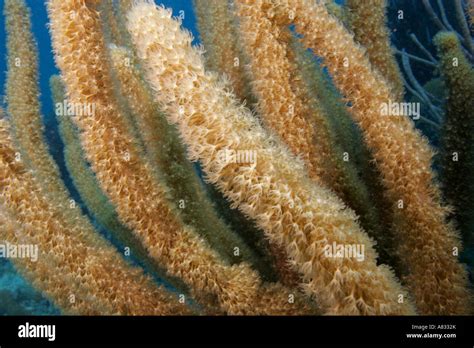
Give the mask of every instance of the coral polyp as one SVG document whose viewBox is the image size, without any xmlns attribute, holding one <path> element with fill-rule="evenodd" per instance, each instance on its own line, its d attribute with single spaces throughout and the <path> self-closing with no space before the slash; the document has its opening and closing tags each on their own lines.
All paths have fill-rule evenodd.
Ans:
<svg viewBox="0 0 474 348">
<path fill-rule="evenodd" d="M 404 35 L 397 27 L 409 27 L 403 1 L 194 0 L 194 11 L 174 11 L 149 0 L 48 0 L 38 6 L 46 10 L 56 74 L 41 75 L 32 17 L 26 0 L 4 0 L 8 57 L 4 112 L 0 108 L 0 243 L 39 251 L 34 261 L 28 254 L 7 258 L 17 273 L 61 313 L 87 315 L 462 315 L 472 313 L 472 283 L 474 211 L 473 84 L 473 45 L 469 30 L 472 9 L 467 3 L 438 1 L 435 9 L 425 0 L 427 38 L 419 38 L 419 27 Z M 50 103 L 40 96 L 40 79 L 47 78 L 54 115 L 42 114 Z M 196 13 L 199 33 L 186 26 Z M 449 96 L 444 102 L 435 95 Z"/>
</svg>

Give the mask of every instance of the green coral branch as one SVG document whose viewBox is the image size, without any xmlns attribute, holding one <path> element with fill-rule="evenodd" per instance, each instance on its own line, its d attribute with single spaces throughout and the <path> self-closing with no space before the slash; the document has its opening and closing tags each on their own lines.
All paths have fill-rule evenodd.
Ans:
<svg viewBox="0 0 474 348">
<path fill-rule="evenodd" d="M 186 286 L 178 279 L 166 275 L 166 270 L 161 267 L 156 261 L 149 256 L 146 250 L 130 229 L 123 225 L 120 221 L 114 206 L 102 190 L 92 170 L 86 160 L 81 144 L 78 131 L 71 118 L 72 116 L 55 114 L 59 128 L 61 138 L 64 144 L 64 157 L 67 169 L 75 187 L 78 191 L 87 209 L 101 226 L 105 228 L 126 248 L 123 252 L 125 256 L 134 256 L 140 260 L 144 265 L 146 269 L 161 279 L 165 280 L 176 288 L 183 292 L 187 292 Z M 55 107 L 62 104 L 67 103 L 64 85 L 59 76 L 53 75 L 50 79 L 50 87 Z"/>
<path fill-rule="evenodd" d="M 434 39 L 440 58 L 440 70 L 447 87 L 448 93 L 446 104 L 445 120 L 441 131 L 442 137 L 442 150 L 441 157 L 442 171 L 441 175 L 444 196 L 448 204 L 452 206 L 454 210 L 451 215 L 462 235 L 464 243 L 472 248 L 473 238 L 474 194 L 474 153 L 473 148 L 474 120 L 473 116 L 474 104 L 474 72 L 472 67 L 464 56 L 459 40 L 453 32 L 440 32 Z"/>
<path fill-rule="evenodd" d="M 335 88 L 314 57 L 297 39 L 292 37 L 291 45 L 308 100 L 312 108 L 320 111 L 312 114 L 322 114 L 322 119 L 317 120 L 319 127 L 324 127 L 326 135 L 330 144 L 330 153 L 326 161 L 331 163 L 335 175 L 332 188 L 360 217 L 361 224 L 370 236 L 376 240 L 376 249 L 379 253 L 379 262 L 387 264 L 396 265 L 397 261 L 393 251 L 393 235 L 389 227 L 391 224 L 388 203 L 383 197 L 383 188 L 376 168 L 371 164 L 372 158 L 369 151 L 363 141 L 360 131 L 351 118 L 346 106 Z M 381 210 L 384 206 L 388 208 Z"/>
</svg>

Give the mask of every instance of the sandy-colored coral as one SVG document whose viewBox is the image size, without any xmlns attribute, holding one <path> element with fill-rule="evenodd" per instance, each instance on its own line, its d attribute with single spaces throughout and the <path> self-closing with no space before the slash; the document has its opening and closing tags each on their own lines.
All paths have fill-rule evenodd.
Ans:
<svg viewBox="0 0 474 348">
<path fill-rule="evenodd" d="M 115 249 L 98 236 L 91 240 L 82 226 L 69 224 L 62 209 L 50 203 L 37 181 L 18 157 L 9 133 L 6 120 L 0 120 L 0 203 L 4 212 L 1 217 L 8 220 L 1 230 L 2 236 L 12 243 L 24 243 L 38 246 L 39 252 L 37 263 L 26 260 L 18 260 L 18 266 L 33 283 L 50 297 L 65 313 L 76 314 L 119 314 L 138 315 L 153 314 L 157 315 L 190 314 L 190 310 L 169 293 L 163 289 L 154 285 L 150 278 L 144 276 L 141 270 L 128 266 Z"/>
<path fill-rule="evenodd" d="M 180 22 L 172 19 L 170 11 L 160 8 L 148 1 L 137 1 L 128 15 L 128 27 L 139 56 L 143 60 L 147 77 L 155 92 L 155 96 L 163 105 L 164 110 L 170 121 L 178 125 L 183 138 L 188 145 L 191 158 L 200 160 L 209 180 L 217 185 L 233 203 L 249 216 L 255 219 L 271 240 L 284 246 L 303 279 L 303 287 L 309 295 L 314 295 L 325 313 L 338 314 L 411 314 L 413 310 L 407 295 L 386 266 L 376 266 L 372 242 L 357 224 L 355 215 L 331 192 L 310 182 L 302 163 L 292 156 L 278 140 L 263 130 L 248 109 L 238 104 L 233 94 L 227 90 L 216 75 L 205 71 L 201 52 L 191 47 L 192 37 L 180 29 Z M 360 262 L 352 258 L 332 258 L 325 255 L 324 248 L 334 243 L 343 245 L 356 244 L 365 246 L 364 260 Z M 254 164 L 228 163 L 219 159 L 219 151 L 227 149 L 245 149 L 255 151 L 259 160 Z M 399 295 L 404 298 L 401 304 Z"/>
<path fill-rule="evenodd" d="M 334 190 L 343 201 L 361 216 L 361 222 L 371 236 L 381 240 L 383 236 L 375 208 L 371 205 L 368 191 L 351 162 L 343 162 L 344 154 L 335 142 L 333 133 L 328 122 L 328 118 L 316 100 L 312 99 L 299 68 L 296 54 L 290 46 L 293 40 L 291 32 L 286 28 L 280 28 L 271 22 L 266 16 L 271 7 L 267 1 L 256 1 L 236 0 L 242 34 L 242 40 L 251 58 L 251 72 L 255 93 L 258 97 L 260 114 L 267 126 L 278 134 L 296 155 L 302 157 L 310 169 L 310 176 L 318 182 Z"/>
<path fill-rule="evenodd" d="M 329 15 L 325 7 L 321 4 L 295 0 L 281 0 L 278 7 L 279 14 L 278 19 L 283 24 L 295 23 L 297 32 L 304 33 L 301 41 L 317 55 L 322 57 L 334 79 L 335 84 L 352 104 L 351 111 L 354 118 L 363 130 L 365 139 L 373 154 L 382 176 L 387 196 L 392 202 L 395 222 L 398 235 L 397 251 L 409 272 L 404 279 L 415 299 L 419 311 L 424 314 L 462 314 L 469 311 L 471 298 L 467 286 L 466 270 L 457 260 L 457 252 L 460 247 L 458 234 L 446 221 L 447 210 L 440 203 L 440 191 L 433 182 L 433 173 L 431 169 L 432 151 L 427 142 L 415 129 L 412 121 L 408 117 L 382 116 L 381 107 L 394 100 L 390 88 L 379 73 L 372 70 L 364 50 L 355 43 L 351 35 L 336 19 Z"/>
<path fill-rule="evenodd" d="M 341 100 L 340 96 L 316 62 L 313 54 L 306 49 L 293 35 L 289 41 L 291 62 L 294 67 L 294 84 L 299 96 L 313 111 L 311 115 L 317 129 L 316 136 L 327 138 L 328 151 L 324 157 L 324 161 L 328 166 L 325 182 L 345 203 L 359 215 L 361 225 L 376 242 L 376 249 L 379 255 L 379 262 L 389 264 L 396 270 L 396 265 L 391 230 L 386 226 L 390 226 L 390 213 L 385 210 L 386 202 L 382 197 L 381 183 L 377 172 L 371 162 L 371 156 L 364 143 L 360 132 L 354 124 L 346 106 Z"/>
<path fill-rule="evenodd" d="M 474 32 L 474 0 L 467 0 L 466 7 L 466 11 L 469 17 L 469 24 L 471 33 Z"/>
<path fill-rule="evenodd" d="M 304 161 L 311 177 L 319 183 L 323 183 L 327 173 L 327 165 L 324 160 L 329 149 L 328 137 L 316 137 L 314 126 L 308 119 L 310 111 L 300 98 L 292 91 L 291 80 L 293 70 L 287 58 L 286 47 L 281 37 L 285 35 L 285 31 L 273 25 L 271 21 L 266 18 L 264 5 L 269 3 L 262 0 L 253 1 L 249 0 L 236 0 L 236 10 L 239 20 L 242 42 L 247 54 L 250 58 L 250 71 L 252 78 L 252 88 L 258 99 L 258 108 L 265 125 L 281 137 L 295 155 L 299 155 Z"/>
<path fill-rule="evenodd" d="M 347 7 L 342 5 L 338 3 L 334 0 L 326 0 L 325 4 L 329 12 L 330 13 L 337 18 L 343 23 L 347 23 L 348 21 L 348 11 Z"/>
<path fill-rule="evenodd" d="M 75 103 L 94 103 L 96 115 L 77 117 L 76 122 L 81 130 L 81 140 L 88 159 L 104 191 L 115 205 L 122 221 L 132 228 L 147 248 L 151 256 L 163 264 L 171 275 L 180 277 L 198 297 L 213 296 L 222 310 L 230 314 L 272 314 L 291 311 L 299 312 L 297 306 L 289 304 L 284 290 L 280 294 L 279 306 L 262 308 L 256 305 L 265 296 L 259 289 L 261 284 L 258 275 L 245 264 L 227 266 L 192 229 L 182 224 L 174 208 L 166 202 L 166 193 L 152 174 L 152 170 L 147 162 L 143 161 L 131 140 L 127 135 L 127 130 L 111 91 L 111 82 L 105 60 L 105 46 L 100 30 L 101 23 L 97 9 L 98 1 L 68 0 L 52 0 L 48 4 L 52 35 L 56 56 L 56 61 L 61 71 L 67 89 L 68 99 Z M 69 21 L 73 14 L 76 21 Z M 93 68 L 84 70 L 84 66 Z M 256 312 L 257 308 L 263 312 Z"/>
<path fill-rule="evenodd" d="M 366 53 L 373 68 L 378 70 L 381 74 L 388 82 L 394 94 L 394 99 L 403 100 L 404 88 L 401 73 L 391 47 L 390 37 L 390 33 L 387 27 L 387 20 L 386 16 L 387 0 L 347 0 L 346 3 L 350 26 L 355 35 L 354 39 L 366 49 Z"/>
<path fill-rule="evenodd" d="M 106 0 L 102 2 L 100 10 L 101 14 L 103 17 L 103 28 L 109 42 L 117 45 L 121 45 L 123 37 L 122 35 L 122 31 L 119 20 L 117 16 L 113 0 Z"/>
<path fill-rule="evenodd" d="M 40 111 L 37 64 L 37 48 L 31 32 L 30 13 L 23 0 L 7 0 L 5 4 L 6 25 L 8 36 L 7 46 L 8 52 L 8 67 L 6 88 L 7 104 L 7 111 L 10 116 L 14 139 L 21 157 L 25 164 L 29 167 L 45 189 L 45 193 L 53 204 L 65 209 L 69 224 L 80 224 L 89 231 L 88 235 L 93 239 L 96 232 L 87 217 L 83 215 L 78 205 L 72 199 L 62 180 L 58 166 L 51 155 L 44 136 L 44 128 Z"/>
<path fill-rule="evenodd" d="M 194 0 L 200 34 L 202 42 L 206 50 L 206 62 L 207 68 L 226 75 L 236 95 L 242 101 L 252 102 L 251 90 L 248 77 L 245 71 L 246 58 L 242 53 L 236 22 L 228 1 L 216 0 Z"/>
<path fill-rule="evenodd" d="M 6 85 L 7 109 L 10 116 L 16 143 L 25 161 L 33 167 L 48 191 L 57 192 L 65 192 L 65 188 L 60 180 L 59 168 L 49 154 L 49 150 L 43 136 L 44 128 L 41 117 L 41 109 L 39 98 L 37 56 L 37 48 L 31 32 L 30 13 L 23 1 L 13 0 L 6 0 L 4 10 L 6 21 L 8 60 L 8 69 Z"/>
</svg>

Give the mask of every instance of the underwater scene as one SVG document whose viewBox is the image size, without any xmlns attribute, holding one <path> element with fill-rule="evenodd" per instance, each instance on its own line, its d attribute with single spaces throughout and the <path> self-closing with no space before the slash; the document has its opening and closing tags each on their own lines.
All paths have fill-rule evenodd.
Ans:
<svg viewBox="0 0 474 348">
<path fill-rule="evenodd" d="M 474 0 L 0 0 L 0 96 L 0 315 L 160 315 L 249 315 L 254 316 L 371 315 L 469 315 L 473 314 L 474 248 Z"/>
</svg>

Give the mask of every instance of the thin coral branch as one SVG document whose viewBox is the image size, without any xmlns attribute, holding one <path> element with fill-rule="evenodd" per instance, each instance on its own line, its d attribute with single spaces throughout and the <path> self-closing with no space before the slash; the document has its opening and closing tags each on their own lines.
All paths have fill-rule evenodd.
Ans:
<svg viewBox="0 0 474 348">
<path fill-rule="evenodd" d="M 418 96 L 420 96 L 422 101 L 429 107 L 431 112 L 436 118 L 438 122 L 441 122 L 442 117 L 438 111 L 431 102 L 426 92 L 415 77 L 411 68 L 408 56 L 404 54 L 402 57 L 402 64 L 404 68 L 406 75 L 416 91 Z"/>
<path fill-rule="evenodd" d="M 456 18 L 461 29 L 462 37 L 463 35 L 464 42 L 471 55 L 474 56 L 474 45 L 473 40 L 470 33 L 469 28 L 464 11 L 463 12 L 462 1 L 460 0 L 454 0 L 454 6 L 455 10 Z"/>
<path fill-rule="evenodd" d="M 413 34 L 413 33 L 409 35 L 410 38 L 416 45 L 425 55 L 433 64 L 437 65 L 438 62 L 437 61 L 426 48 L 418 39 L 415 34 Z"/>
<path fill-rule="evenodd" d="M 246 58 L 242 53 L 237 27 L 236 19 L 233 15 L 230 6 L 229 1 L 215 0 L 194 0 L 194 4 L 196 9 L 200 31 L 201 38 L 208 55 L 207 64 L 209 68 L 214 70 L 227 76 L 235 94 L 240 98 L 240 100 L 249 104 L 253 102 L 253 97 L 251 94 L 250 82 L 244 68 L 246 62 Z"/>
<path fill-rule="evenodd" d="M 438 28 L 440 30 L 446 31 L 447 29 L 443 23 L 441 21 L 438 16 L 435 12 L 431 5 L 429 0 L 422 0 L 423 5 L 424 7 L 431 19 Z"/>
<path fill-rule="evenodd" d="M 442 162 L 443 168 L 441 177 L 443 182 L 445 198 L 454 208 L 452 215 L 453 219 L 463 235 L 463 240 L 467 246 L 472 247 L 474 242 L 472 231 L 472 217 L 474 197 L 474 187 L 472 177 L 474 170 L 474 151 L 472 151 L 472 136 L 474 132 L 474 121 L 472 117 L 472 111 L 474 107 L 474 70 L 462 53 L 460 42 L 452 32 L 441 32 L 435 36 L 435 42 L 439 52 L 441 62 L 440 67 L 449 92 L 446 108 L 446 116 L 442 131 Z"/>
<path fill-rule="evenodd" d="M 415 61 L 429 66 L 435 68 L 437 67 L 437 63 L 432 62 L 430 61 L 414 55 L 397 49 L 395 49 L 395 53 L 400 56 L 405 55 L 406 55 L 411 59 Z"/>
<path fill-rule="evenodd" d="M 403 85 L 400 78 L 401 73 L 396 60 L 393 55 L 390 40 L 390 34 L 386 25 L 387 20 L 386 15 L 386 9 L 387 5 L 386 0 L 367 0 L 363 1 L 355 0 L 347 0 L 346 4 L 348 8 L 349 18 L 350 24 L 355 36 L 354 37 L 357 42 L 366 48 L 366 51 L 373 68 L 378 69 L 383 77 L 387 80 L 398 99 L 403 99 Z"/>
<path fill-rule="evenodd" d="M 447 18 L 446 13 L 442 0 L 437 0 L 437 4 L 441 15 L 441 19 L 443 23 L 449 31 L 453 31 L 454 33 L 454 30 L 449 21 Z"/>
</svg>

